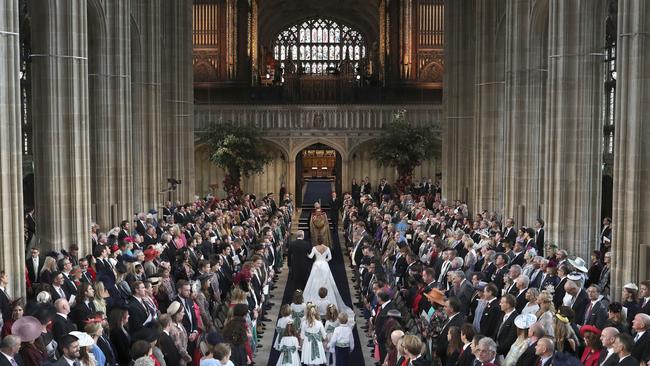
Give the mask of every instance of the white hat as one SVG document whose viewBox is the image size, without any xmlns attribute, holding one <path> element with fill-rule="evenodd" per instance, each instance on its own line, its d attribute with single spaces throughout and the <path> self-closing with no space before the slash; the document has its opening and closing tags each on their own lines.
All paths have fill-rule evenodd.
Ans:
<svg viewBox="0 0 650 366">
<path fill-rule="evenodd" d="M 568 260 L 571 265 L 576 269 L 580 271 L 585 273 L 589 271 L 588 270 L 586 267 L 586 263 L 582 258 L 578 257 L 574 258 L 576 259 L 570 259 Z"/>
<path fill-rule="evenodd" d="M 537 317 L 533 314 L 528 313 L 530 314 L 523 314 L 519 315 L 515 318 L 514 322 L 517 328 L 522 329 L 527 329 L 531 327 L 537 320 Z"/>
<path fill-rule="evenodd" d="M 638 286 L 636 284 L 632 283 L 627 283 L 629 284 L 624 285 L 623 288 L 626 289 L 634 291 L 638 291 Z"/>
<path fill-rule="evenodd" d="M 93 345 L 95 343 L 91 336 L 84 332 L 74 331 L 72 331 L 68 334 L 77 338 L 80 347 L 84 347 Z"/>
<path fill-rule="evenodd" d="M 570 280 L 575 282 L 577 281 L 581 281 L 583 278 L 581 274 L 577 272 L 573 272 L 569 274 L 568 273 L 567 278 Z"/>
</svg>

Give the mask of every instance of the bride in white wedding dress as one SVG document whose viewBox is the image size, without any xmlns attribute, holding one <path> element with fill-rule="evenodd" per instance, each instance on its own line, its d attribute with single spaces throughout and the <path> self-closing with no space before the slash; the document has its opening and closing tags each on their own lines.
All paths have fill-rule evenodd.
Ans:
<svg viewBox="0 0 650 366">
<path fill-rule="evenodd" d="M 313 247 L 311 253 L 307 256 L 310 258 L 315 258 L 308 280 L 303 292 L 305 302 L 310 302 L 315 303 L 320 299 L 319 290 L 322 286 L 327 289 L 326 301 L 330 304 L 334 304 L 340 312 L 347 313 L 349 320 L 348 324 L 353 324 L 354 315 L 354 311 L 344 303 L 335 282 L 328 263 L 333 258 L 329 247 L 321 244 Z"/>
</svg>

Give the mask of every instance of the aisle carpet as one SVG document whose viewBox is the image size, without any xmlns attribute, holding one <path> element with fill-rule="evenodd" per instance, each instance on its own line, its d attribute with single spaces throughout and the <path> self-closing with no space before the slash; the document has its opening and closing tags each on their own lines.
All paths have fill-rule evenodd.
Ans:
<svg viewBox="0 0 650 366">
<path fill-rule="evenodd" d="M 332 237 L 333 241 L 331 249 L 332 253 L 332 259 L 329 263 L 332 273 L 342 298 L 345 303 L 352 308 L 352 302 L 345 267 L 345 263 L 343 259 L 343 253 L 339 241 L 338 234 L 332 230 Z M 353 332 L 355 341 L 355 348 L 351 355 L 350 360 L 350 365 L 360 366 L 364 365 L 364 359 L 362 351 L 369 349 L 360 343 L 356 326 Z M 295 285 L 290 272 L 287 282 L 282 300 L 282 304 L 291 304 L 293 293 L 295 289 Z M 268 366 L 276 366 L 280 354 L 277 350 L 273 350 L 268 361 Z M 359 322 L 364 320 L 357 318 L 357 326 L 359 326 Z M 276 323 L 279 316 L 273 319 Z"/>
<path fill-rule="evenodd" d="M 332 181 L 312 181 L 306 183 L 306 187 L 304 196 L 302 202 L 303 206 L 311 206 L 320 199 L 322 203 L 327 201 L 331 194 L 332 186 Z"/>
</svg>

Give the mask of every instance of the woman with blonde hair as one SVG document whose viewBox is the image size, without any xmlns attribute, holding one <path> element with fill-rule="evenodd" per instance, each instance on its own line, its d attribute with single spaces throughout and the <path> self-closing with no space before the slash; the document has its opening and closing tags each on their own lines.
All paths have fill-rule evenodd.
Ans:
<svg viewBox="0 0 650 366">
<path fill-rule="evenodd" d="M 556 342 L 556 348 L 558 352 L 565 352 L 575 356 L 577 352 L 579 344 L 578 338 L 571 326 L 569 315 L 562 312 L 567 308 L 565 306 L 561 306 L 555 315 L 554 331 Z"/>
<path fill-rule="evenodd" d="M 326 309 L 325 316 L 325 322 L 324 326 L 326 335 L 325 336 L 325 343 L 328 344 L 331 339 L 335 329 L 339 326 L 339 313 L 337 308 L 335 304 L 329 304 Z M 330 359 L 329 346 L 326 350 L 327 354 L 327 358 Z M 334 357 L 333 353 L 331 357 Z"/>
<path fill-rule="evenodd" d="M 96 360 L 98 365 L 105 365 L 106 361 L 106 357 L 102 350 L 96 343 L 103 334 L 102 320 L 100 316 L 95 318 L 91 318 L 86 321 L 87 324 L 85 325 L 84 330 L 93 340 L 94 342 L 92 346 L 90 346 L 90 350 Z"/>
<path fill-rule="evenodd" d="M 178 301 L 173 301 L 167 309 L 167 315 L 171 316 L 172 325 L 169 331 L 169 334 L 173 341 L 181 356 L 180 366 L 184 366 L 192 361 L 192 358 L 187 351 L 188 341 L 188 335 L 186 330 L 182 323 L 182 320 L 184 316 L 185 310 L 184 306 Z"/>
<path fill-rule="evenodd" d="M 308 365 L 320 365 L 328 363 L 323 343 L 326 335 L 324 327 L 320 319 L 316 306 L 312 305 L 307 307 L 304 321 L 301 327 L 302 354 L 301 359 L 302 363 Z"/>
<path fill-rule="evenodd" d="M 504 366 L 514 366 L 517 362 L 522 354 L 526 351 L 529 346 L 528 339 L 528 330 L 537 320 L 534 314 L 521 314 L 516 317 L 514 321 L 517 333 L 517 337 L 507 354 L 502 364 Z"/>
<path fill-rule="evenodd" d="M 555 336 L 554 326 L 555 328 L 555 310 L 553 302 L 553 298 L 551 294 L 545 290 L 537 295 L 537 303 L 539 306 L 539 310 L 534 314 L 537 318 L 537 322 L 544 330 L 546 334 L 551 337 Z"/>
<path fill-rule="evenodd" d="M 43 266 L 40 272 L 40 283 L 52 283 L 52 274 L 57 271 L 57 263 L 56 259 L 48 255 L 45 259 Z"/>
<path fill-rule="evenodd" d="M 95 306 L 97 312 L 101 312 L 105 314 L 107 313 L 107 304 L 106 299 L 111 297 L 110 295 L 105 287 L 104 283 L 101 281 L 97 281 L 94 286 L 94 290 L 95 289 L 93 302 Z"/>
</svg>

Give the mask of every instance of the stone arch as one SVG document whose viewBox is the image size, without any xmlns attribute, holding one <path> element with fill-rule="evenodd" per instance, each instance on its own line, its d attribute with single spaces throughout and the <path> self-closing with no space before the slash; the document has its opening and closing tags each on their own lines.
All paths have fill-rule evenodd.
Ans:
<svg viewBox="0 0 650 366">
<path fill-rule="evenodd" d="M 264 142 L 277 149 L 281 152 L 283 157 L 287 162 L 290 158 L 290 153 L 286 146 L 281 143 L 283 142 L 281 142 L 269 137 L 263 137 Z"/>
</svg>

